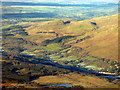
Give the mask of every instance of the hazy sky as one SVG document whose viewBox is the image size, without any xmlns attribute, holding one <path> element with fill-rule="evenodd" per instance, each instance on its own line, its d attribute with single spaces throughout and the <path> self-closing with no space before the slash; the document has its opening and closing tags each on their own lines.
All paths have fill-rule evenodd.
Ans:
<svg viewBox="0 0 120 90">
<path fill-rule="evenodd" d="M 74 1 L 75 3 L 75 1 L 82 2 L 118 2 L 120 0 L 1 0 L 3 1 L 16 2 L 25 2 L 29 1 L 34 2 L 62 2 L 66 1 L 70 2 Z"/>
</svg>

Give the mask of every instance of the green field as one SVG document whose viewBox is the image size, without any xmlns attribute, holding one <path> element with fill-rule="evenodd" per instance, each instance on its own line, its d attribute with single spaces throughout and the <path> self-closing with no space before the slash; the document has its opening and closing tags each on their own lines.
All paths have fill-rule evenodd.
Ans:
<svg viewBox="0 0 120 90">
<path fill-rule="evenodd" d="M 14 4 L 14 3 L 10 5 L 8 4 L 10 3 L 3 3 L 2 12 L 2 19 L 3 17 L 2 21 L 5 22 L 7 20 L 9 24 L 13 23 L 24 22 L 34 22 L 47 21 L 51 20 L 60 19 L 79 20 L 90 19 L 94 17 L 98 17 L 105 16 L 113 15 L 117 13 L 118 13 L 117 10 L 118 8 L 116 4 L 116 6 L 112 5 L 108 6 L 107 5 L 101 6 L 101 4 L 96 7 L 94 6 L 64 6 L 61 5 L 61 6 L 49 6 L 49 4 L 51 5 L 51 3 L 49 3 L 48 6 L 43 6 L 45 5 L 40 6 L 24 5 Z M 12 22 L 9 21 L 11 20 Z"/>
</svg>

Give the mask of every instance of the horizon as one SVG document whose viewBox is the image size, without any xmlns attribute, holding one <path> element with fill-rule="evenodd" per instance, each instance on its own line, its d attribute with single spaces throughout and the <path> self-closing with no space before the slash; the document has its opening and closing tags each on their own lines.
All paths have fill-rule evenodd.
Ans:
<svg viewBox="0 0 120 90">
<path fill-rule="evenodd" d="M 75 3 L 79 3 L 77 2 L 83 3 L 87 3 L 100 2 L 112 3 L 116 3 L 120 1 L 118 0 L 91 0 L 93 1 L 87 0 L 46 0 L 48 1 L 44 0 L 16 0 L 18 1 L 14 0 L 2 0 L 2 2 L 62 2 Z"/>
</svg>

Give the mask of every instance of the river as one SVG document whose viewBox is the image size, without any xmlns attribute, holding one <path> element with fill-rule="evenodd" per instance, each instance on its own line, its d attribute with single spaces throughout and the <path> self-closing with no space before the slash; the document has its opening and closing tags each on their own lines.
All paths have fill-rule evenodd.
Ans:
<svg viewBox="0 0 120 90">
<path fill-rule="evenodd" d="M 67 69 L 71 71 L 77 71 L 88 74 L 94 74 L 94 75 L 106 78 L 111 79 L 120 79 L 120 76 L 112 75 L 100 73 L 96 72 L 92 70 L 88 70 L 87 68 L 77 67 L 69 66 L 65 66 L 53 61 L 49 60 L 41 59 L 37 58 L 33 58 L 37 60 L 38 61 L 25 61 L 33 64 L 41 64 L 50 66 L 54 66 L 60 68 Z M 29 57 L 28 55 L 27 57 L 31 58 L 31 56 Z"/>
<path fill-rule="evenodd" d="M 71 88 L 73 86 L 66 84 L 59 84 L 55 85 L 48 85 L 43 87 L 67 87 Z"/>
</svg>

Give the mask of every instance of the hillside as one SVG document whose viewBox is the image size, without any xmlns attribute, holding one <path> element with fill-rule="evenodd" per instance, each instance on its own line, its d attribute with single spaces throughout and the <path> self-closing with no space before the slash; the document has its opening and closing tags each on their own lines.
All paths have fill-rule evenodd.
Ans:
<svg viewBox="0 0 120 90">
<path fill-rule="evenodd" d="M 72 20 L 58 19 L 51 21 L 22 23 L 16 24 L 7 25 L 2 27 L 3 31 L 3 40 L 2 44 L 3 48 L 2 47 L 3 57 L 3 86 L 16 87 L 30 87 L 34 86 L 33 88 L 37 87 L 41 88 L 45 85 L 62 84 L 68 84 L 74 87 L 89 88 L 109 87 L 110 88 L 114 87 L 117 88 L 119 84 L 115 79 L 104 78 L 97 76 L 99 72 L 108 72 L 113 74 L 118 75 L 120 71 L 119 69 L 118 56 L 118 15 L 111 16 L 101 17 L 96 17 L 92 19 L 80 21 Z M 53 79 L 57 82 L 50 81 L 47 79 Z M 44 80 L 46 82 L 40 82 Z M 21 83 L 23 84 L 16 84 Z M 98 82 L 95 81 L 98 80 Z"/>
<path fill-rule="evenodd" d="M 117 61 L 118 51 L 118 31 L 117 26 L 118 28 L 118 23 L 117 21 L 118 17 L 117 15 L 113 15 L 113 16 L 102 17 L 94 18 L 90 20 L 78 21 L 73 21 L 57 20 L 41 23 L 36 23 L 30 24 L 30 25 L 26 30 L 31 37 L 35 35 L 36 37 L 39 36 L 46 36 L 45 40 L 46 39 L 52 39 L 58 37 L 71 35 L 69 36 L 76 36 L 76 39 L 72 41 L 74 42 L 79 41 L 78 43 L 70 43 L 74 46 L 80 47 L 90 52 L 89 53 L 89 54 L 96 57 L 103 58 L 111 59 L 112 60 Z M 86 37 L 91 37 L 82 41 L 82 42 L 78 40 L 85 38 Z M 42 41 L 40 40 L 32 40 L 36 42 L 36 43 L 40 43 Z M 43 39 L 44 41 L 44 38 Z"/>
</svg>

